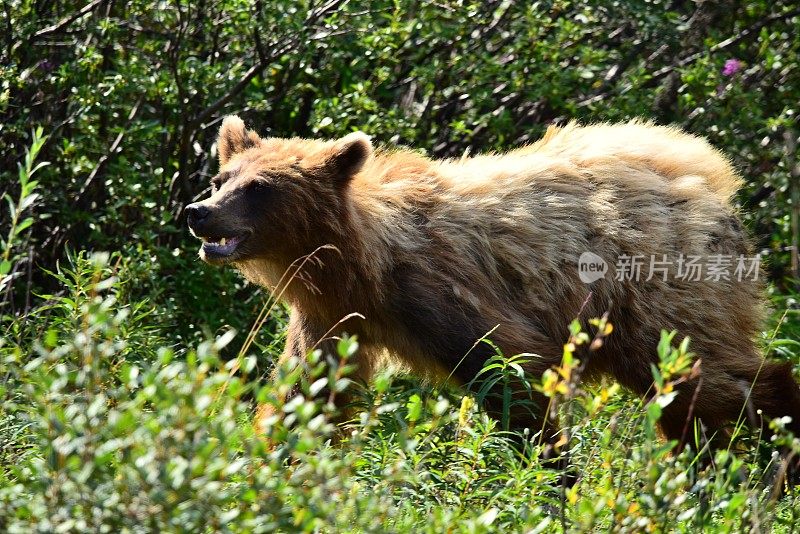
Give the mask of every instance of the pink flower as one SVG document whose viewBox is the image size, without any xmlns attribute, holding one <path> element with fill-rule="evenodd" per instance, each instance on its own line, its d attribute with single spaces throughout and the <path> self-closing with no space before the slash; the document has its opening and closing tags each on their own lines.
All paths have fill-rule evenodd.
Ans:
<svg viewBox="0 0 800 534">
<path fill-rule="evenodd" d="M 728 77 L 732 76 L 738 72 L 743 67 L 743 63 L 737 59 L 734 58 L 726 60 L 726 61 L 722 70 L 722 75 Z"/>
</svg>

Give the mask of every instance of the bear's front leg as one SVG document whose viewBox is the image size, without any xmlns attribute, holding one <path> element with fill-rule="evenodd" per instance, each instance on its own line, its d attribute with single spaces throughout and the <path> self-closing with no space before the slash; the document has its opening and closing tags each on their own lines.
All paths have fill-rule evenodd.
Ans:
<svg viewBox="0 0 800 534">
<path fill-rule="evenodd" d="M 337 349 L 338 341 L 343 333 L 320 326 L 321 322 L 315 321 L 298 310 L 291 310 L 285 348 L 271 374 L 271 380 L 276 384 L 279 379 L 279 374 L 289 360 L 294 358 L 299 366 L 306 366 L 308 353 L 316 349 L 321 351 L 323 359 L 332 358 L 342 364 Z M 336 408 L 337 415 L 332 422 L 339 424 L 346 422 L 348 418 L 347 407 L 352 401 L 352 396 L 348 391 L 331 393 L 330 384 L 317 392 L 315 398 L 323 403 L 331 399 Z M 355 364 L 356 370 L 347 379 L 368 382 L 371 374 L 371 366 L 368 360 L 357 353 L 348 363 Z M 257 409 L 254 424 L 259 435 L 266 433 L 268 420 L 275 415 L 275 406 L 271 404 L 262 404 Z M 298 382 L 289 390 L 283 393 L 282 398 L 278 399 L 278 405 L 282 405 L 300 392 L 300 386 Z"/>
</svg>

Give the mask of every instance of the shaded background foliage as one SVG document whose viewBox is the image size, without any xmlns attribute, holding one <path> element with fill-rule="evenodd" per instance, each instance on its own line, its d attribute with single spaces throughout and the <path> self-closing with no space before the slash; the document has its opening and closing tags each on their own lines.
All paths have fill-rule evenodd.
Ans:
<svg viewBox="0 0 800 534">
<path fill-rule="evenodd" d="M 794 1 L 702 2 L 681 1 L 515 2 L 505 0 L 471 1 L 209 1 L 185 2 L 5 0 L 0 18 L 3 35 L 0 51 L 0 193 L 16 193 L 13 175 L 36 124 L 49 135 L 39 158 L 52 163 L 38 173 L 42 196 L 33 208 L 37 222 L 27 229 L 13 267 L 20 274 L 3 297 L 12 314 L 26 310 L 32 293 L 51 284 L 37 267 L 53 268 L 69 249 L 121 250 L 141 266 L 132 290 L 155 300 L 178 337 L 190 337 L 200 324 L 215 329 L 227 322 L 243 327 L 258 305 L 251 289 L 231 273 L 209 271 L 198 262 L 180 216 L 183 206 L 204 195 L 216 167 L 213 143 L 218 123 L 225 114 L 237 113 L 263 135 L 335 137 L 360 128 L 384 145 L 405 144 L 439 157 L 510 148 L 537 139 L 548 124 L 577 119 L 585 122 L 645 117 L 664 123 L 675 123 L 704 136 L 731 155 L 749 183 L 739 196 L 748 225 L 767 255 L 768 274 L 779 292 L 789 291 L 791 227 L 791 156 L 800 88 L 800 7 Z"/>
</svg>

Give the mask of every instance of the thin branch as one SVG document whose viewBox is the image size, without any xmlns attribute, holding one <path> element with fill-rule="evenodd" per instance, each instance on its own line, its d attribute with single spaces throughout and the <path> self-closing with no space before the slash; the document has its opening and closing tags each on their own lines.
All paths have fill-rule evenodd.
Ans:
<svg viewBox="0 0 800 534">
<path fill-rule="evenodd" d="M 228 90 L 228 92 L 209 105 L 198 114 L 191 123 L 193 127 L 199 126 L 212 116 L 245 89 L 250 82 L 264 70 L 265 70 L 270 63 L 288 51 L 295 45 L 296 41 L 293 39 L 277 51 L 271 52 L 269 56 L 259 61 L 249 69 L 237 83 Z"/>
<path fill-rule="evenodd" d="M 688 65 L 705 56 L 730 47 L 742 41 L 750 35 L 759 31 L 763 28 L 774 22 L 800 15 L 800 7 L 786 12 L 771 15 L 760 20 L 754 24 L 744 29 L 739 33 L 710 47 L 709 49 L 691 54 L 672 65 L 661 68 L 653 73 L 652 79 L 659 78 L 678 68 Z"/>
<path fill-rule="evenodd" d="M 254 38 L 259 59 L 227 93 L 212 103 L 200 112 L 191 123 L 194 128 L 198 127 L 244 90 L 251 81 L 268 67 L 268 65 L 299 44 L 299 36 L 294 36 L 287 39 L 275 49 L 271 50 L 269 54 L 265 54 L 263 44 L 260 39 L 260 35 L 256 32 Z M 309 29 L 322 18 L 332 13 L 347 1 L 345 0 L 331 0 L 323 6 L 310 12 L 306 19 L 306 29 Z"/>
<path fill-rule="evenodd" d="M 59 32 L 60 31 L 74 22 L 74 21 L 90 12 L 96 7 L 104 2 L 106 0 L 94 0 L 76 12 L 64 18 L 55 24 L 42 29 L 35 33 L 33 37 L 37 38 Z"/>
<path fill-rule="evenodd" d="M 76 198 L 75 203 L 79 205 L 88 189 L 104 166 L 108 161 L 111 155 L 117 151 L 131 123 L 137 114 L 146 94 L 142 93 L 137 101 L 131 109 L 127 119 L 126 123 L 113 142 L 106 153 L 98 161 L 81 188 Z"/>
<path fill-rule="evenodd" d="M 800 170 L 800 165 L 796 163 L 797 147 L 797 133 L 793 128 L 789 128 L 784 133 L 787 166 L 789 172 L 790 182 L 789 186 L 791 202 L 791 212 L 790 216 L 791 224 L 791 271 L 796 284 L 800 284 Z"/>
</svg>

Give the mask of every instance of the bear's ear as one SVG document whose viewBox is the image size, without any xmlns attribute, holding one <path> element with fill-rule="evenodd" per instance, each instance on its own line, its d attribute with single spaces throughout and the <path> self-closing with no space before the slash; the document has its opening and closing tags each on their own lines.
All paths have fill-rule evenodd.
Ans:
<svg viewBox="0 0 800 534">
<path fill-rule="evenodd" d="M 347 135 L 336 142 L 330 154 L 325 161 L 325 165 L 328 171 L 332 173 L 337 184 L 343 185 L 349 182 L 353 177 L 362 167 L 372 153 L 373 149 L 369 136 L 362 132 L 358 131 Z"/>
<path fill-rule="evenodd" d="M 254 132 L 247 130 L 243 121 L 237 115 L 231 115 L 224 118 L 219 132 L 217 144 L 220 166 L 224 165 L 236 154 L 260 144 L 260 137 Z"/>
</svg>

